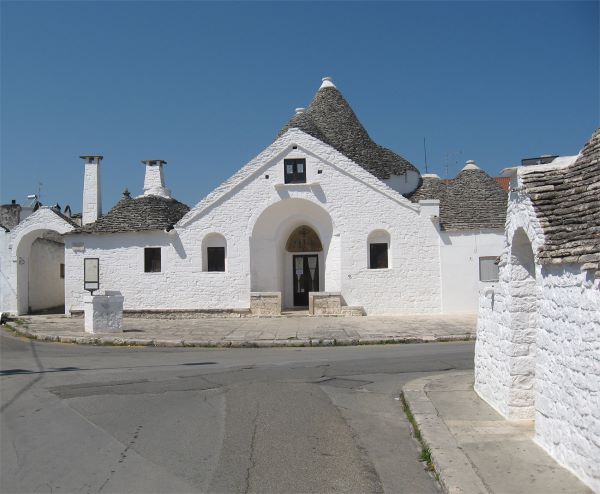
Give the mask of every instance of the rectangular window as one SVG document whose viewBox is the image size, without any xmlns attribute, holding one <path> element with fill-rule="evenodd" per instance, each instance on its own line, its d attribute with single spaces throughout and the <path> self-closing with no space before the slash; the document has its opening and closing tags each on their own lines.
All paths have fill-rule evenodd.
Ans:
<svg viewBox="0 0 600 494">
<path fill-rule="evenodd" d="M 479 280 L 483 282 L 494 282 L 499 280 L 499 268 L 496 262 L 497 257 L 479 257 Z"/>
<path fill-rule="evenodd" d="M 384 269 L 388 268 L 388 243 L 370 243 L 370 269 Z"/>
<path fill-rule="evenodd" d="M 60 266 L 60 278 L 63 279 L 65 278 L 65 264 L 61 263 Z"/>
<path fill-rule="evenodd" d="M 305 168 L 306 160 L 304 159 L 285 159 L 284 161 L 285 183 L 306 183 L 306 166 Z"/>
<path fill-rule="evenodd" d="M 145 259 L 144 270 L 146 272 L 161 272 L 161 248 L 144 248 Z"/>
<path fill-rule="evenodd" d="M 207 271 L 225 271 L 225 247 L 207 247 Z"/>
</svg>

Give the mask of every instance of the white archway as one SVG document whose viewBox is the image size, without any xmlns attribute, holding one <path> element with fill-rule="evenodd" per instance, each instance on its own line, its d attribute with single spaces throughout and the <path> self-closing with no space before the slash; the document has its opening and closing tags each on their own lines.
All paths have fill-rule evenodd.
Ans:
<svg viewBox="0 0 600 494">
<path fill-rule="evenodd" d="M 512 356 L 510 368 L 510 378 L 512 382 L 509 395 L 509 409 L 514 410 L 518 414 L 514 418 L 534 418 L 534 403 L 535 395 L 534 391 L 537 324 L 537 296 L 535 259 L 531 241 L 523 228 L 517 228 L 513 234 L 510 253 L 510 278 L 509 289 L 510 341 L 512 349 Z"/>
<path fill-rule="evenodd" d="M 66 220 L 62 215 L 50 208 L 41 208 L 16 227 L 11 233 L 10 244 L 13 282 L 16 287 L 14 304 L 14 309 L 17 314 L 26 314 L 32 311 L 39 311 L 52 309 L 64 311 L 64 281 L 65 273 L 64 248 L 64 241 L 61 234 L 71 231 L 75 226 Z"/>
<path fill-rule="evenodd" d="M 322 252 L 310 252 L 319 258 L 319 291 L 340 291 L 341 281 L 340 236 L 335 233 L 332 219 L 328 212 L 319 205 L 307 199 L 289 198 L 276 202 L 265 209 L 258 217 L 253 227 L 250 244 L 251 290 L 259 292 L 281 292 L 283 307 L 293 307 L 293 255 L 303 254 L 299 252 L 294 253 L 286 251 L 286 244 L 292 232 L 301 226 L 307 226 L 317 234 L 322 246 Z"/>
</svg>

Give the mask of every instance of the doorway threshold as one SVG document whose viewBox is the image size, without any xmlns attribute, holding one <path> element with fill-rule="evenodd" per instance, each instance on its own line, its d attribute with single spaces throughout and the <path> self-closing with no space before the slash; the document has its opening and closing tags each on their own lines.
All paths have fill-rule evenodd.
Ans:
<svg viewBox="0 0 600 494">
<path fill-rule="evenodd" d="M 286 308 L 282 309 L 281 314 L 282 316 L 289 317 L 308 317 L 309 315 L 308 307 L 295 307 L 293 308 Z"/>
</svg>

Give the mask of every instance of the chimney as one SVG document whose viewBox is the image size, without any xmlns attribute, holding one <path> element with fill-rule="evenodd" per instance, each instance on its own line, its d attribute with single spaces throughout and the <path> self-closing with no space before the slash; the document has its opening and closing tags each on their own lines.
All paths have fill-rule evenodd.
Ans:
<svg viewBox="0 0 600 494">
<path fill-rule="evenodd" d="M 143 160 L 142 163 L 146 165 L 144 184 L 144 190 L 143 195 L 145 196 L 154 195 L 169 198 L 171 197 L 171 193 L 170 189 L 166 188 L 164 182 L 163 166 L 167 162 L 163 160 Z"/>
<path fill-rule="evenodd" d="M 83 225 L 95 222 L 102 215 L 101 196 L 100 167 L 103 156 L 95 155 L 79 156 L 85 162 L 83 195 L 82 222 Z"/>
</svg>

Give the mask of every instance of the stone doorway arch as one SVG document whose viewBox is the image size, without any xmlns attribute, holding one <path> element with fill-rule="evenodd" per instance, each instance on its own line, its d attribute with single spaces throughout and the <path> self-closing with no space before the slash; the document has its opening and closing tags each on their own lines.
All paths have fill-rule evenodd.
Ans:
<svg viewBox="0 0 600 494">
<path fill-rule="evenodd" d="M 510 366 L 509 417 L 516 419 L 533 419 L 535 414 L 534 400 L 535 365 L 537 326 L 537 299 L 536 270 L 535 259 L 531 241 L 523 229 L 519 227 L 515 232 L 512 239 L 510 257 L 509 309 L 511 341 L 509 350 L 512 357 Z"/>
<path fill-rule="evenodd" d="M 11 279 L 13 298 L 11 311 L 19 315 L 35 312 L 49 311 L 65 313 L 65 275 L 66 271 L 63 233 L 73 230 L 77 226 L 53 208 L 41 208 L 21 223 L 12 231 L 9 245 L 11 266 Z"/>
<path fill-rule="evenodd" d="M 281 292 L 283 307 L 294 307 L 294 295 L 295 255 L 317 255 L 319 287 L 317 291 L 340 291 L 341 281 L 340 276 L 341 270 L 340 235 L 335 233 L 333 221 L 328 211 L 321 206 L 310 200 L 298 198 L 290 198 L 275 202 L 261 212 L 254 223 L 250 240 L 251 292 Z M 303 251 L 304 248 L 316 249 L 320 246 L 320 250 Z M 311 270 L 307 260 L 306 269 Z"/>
</svg>

